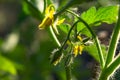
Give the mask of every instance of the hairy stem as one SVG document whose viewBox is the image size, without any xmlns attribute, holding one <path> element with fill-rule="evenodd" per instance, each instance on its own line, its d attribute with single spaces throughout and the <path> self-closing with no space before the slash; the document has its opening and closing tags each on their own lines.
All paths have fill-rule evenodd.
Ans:
<svg viewBox="0 0 120 80">
<path fill-rule="evenodd" d="M 71 32 L 75 26 L 79 21 L 79 20 L 75 22 L 72 26 L 69 31 L 66 39 L 63 44 L 61 48 L 61 51 L 63 49 L 68 40 L 71 40 L 69 39 L 70 37 Z M 71 75 L 71 66 L 69 65 L 70 66 L 65 66 L 66 72 L 66 76 L 67 80 L 72 80 Z"/>
<path fill-rule="evenodd" d="M 65 66 L 66 72 L 66 80 L 72 80 L 71 73 L 71 66 Z"/>
</svg>

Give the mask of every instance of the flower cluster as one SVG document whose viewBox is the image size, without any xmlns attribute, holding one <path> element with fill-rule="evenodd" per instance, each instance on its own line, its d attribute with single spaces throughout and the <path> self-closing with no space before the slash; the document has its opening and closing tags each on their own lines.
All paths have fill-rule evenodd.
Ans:
<svg viewBox="0 0 120 80">
<path fill-rule="evenodd" d="M 83 50 L 85 46 L 82 41 L 83 41 L 81 36 L 77 36 L 77 39 L 80 41 L 72 42 L 71 40 L 71 43 L 68 39 L 67 44 L 70 46 L 72 43 L 73 51 L 72 49 L 74 57 L 76 57 L 79 53 L 81 55 Z"/>
</svg>

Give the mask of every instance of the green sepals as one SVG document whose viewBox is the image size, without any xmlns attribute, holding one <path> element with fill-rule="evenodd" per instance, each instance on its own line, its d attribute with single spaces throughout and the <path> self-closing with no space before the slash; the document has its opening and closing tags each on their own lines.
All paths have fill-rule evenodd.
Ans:
<svg viewBox="0 0 120 80">
<path fill-rule="evenodd" d="M 63 59 L 63 54 L 61 50 L 57 49 L 54 49 L 51 56 L 50 57 L 51 60 L 50 61 L 52 64 L 56 66 L 59 62 L 60 64 L 62 57 Z"/>
</svg>

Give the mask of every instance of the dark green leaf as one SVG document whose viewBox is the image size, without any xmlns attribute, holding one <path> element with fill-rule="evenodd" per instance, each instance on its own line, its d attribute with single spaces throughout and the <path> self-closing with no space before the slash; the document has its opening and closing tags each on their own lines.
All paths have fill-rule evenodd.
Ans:
<svg viewBox="0 0 120 80">
<path fill-rule="evenodd" d="M 23 4 L 22 2 L 23 6 L 23 9 L 27 14 L 31 15 L 36 18 L 40 20 L 44 19 L 43 18 L 43 15 L 35 5 L 31 2 L 27 0 L 23 0 Z"/>
</svg>

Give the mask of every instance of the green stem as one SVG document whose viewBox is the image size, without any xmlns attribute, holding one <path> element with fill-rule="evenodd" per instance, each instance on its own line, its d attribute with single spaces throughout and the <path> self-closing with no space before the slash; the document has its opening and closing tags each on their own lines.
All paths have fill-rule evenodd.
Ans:
<svg viewBox="0 0 120 80">
<path fill-rule="evenodd" d="M 70 29 L 68 33 L 67 37 L 62 46 L 61 49 L 63 49 L 67 41 L 67 40 L 71 40 L 69 39 L 72 29 L 73 31 L 74 26 L 79 22 L 81 22 L 79 20 L 75 22 Z"/>
<path fill-rule="evenodd" d="M 69 31 L 66 39 L 63 44 L 61 48 L 61 51 L 63 49 L 67 41 L 68 40 L 69 40 L 71 32 L 75 26 L 79 21 L 79 20 L 75 22 L 72 26 Z M 67 80 L 72 80 L 71 75 L 71 69 L 70 64 L 69 66 L 65 66 L 66 72 L 66 76 Z"/>
<path fill-rule="evenodd" d="M 57 47 L 61 47 L 61 45 L 54 32 L 51 26 L 48 28 L 48 30 L 52 37 L 54 41 L 57 45 Z"/>
<path fill-rule="evenodd" d="M 44 14 L 47 6 L 47 0 L 44 0 L 44 8 L 43 12 Z"/>
<path fill-rule="evenodd" d="M 73 6 L 76 5 L 81 4 L 81 3 L 85 1 L 83 0 L 68 0 L 68 2 L 55 14 L 55 17 L 66 11 L 67 8 L 68 10 L 68 8 Z"/>
<path fill-rule="evenodd" d="M 66 80 L 72 80 L 71 73 L 71 66 L 67 66 L 65 67 L 66 73 Z"/>
<path fill-rule="evenodd" d="M 69 40 L 71 32 L 75 26 L 79 21 L 79 20 L 75 22 L 72 26 L 69 31 L 66 39 L 63 44 L 61 48 L 61 51 L 63 49 L 68 39 L 69 41 L 70 39 Z M 66 72 L 66 76 L 67 80 L 72 80 L 71 75 L 71 66 L 69 65 L 70 66 L 65 66 Z"/>
<path fill-rule="evenodd" d="M 73 3 L 73 0 L 69 0 L 69 2 L 59 11 L 55 14 L 55 18 L 56 17 L 62 13 L 66 11 L 65 10 L 71 6 L 71 3 Z"/>
<path fill-rule="evenodd" d="M 118 55 L 113 61 L 109 66 L 108 64 L 108 67 L 104 68 L 104 71 L 103 69 L 99 78 L 99 80 L 103 80 L 103 79 L 107 80 L 112 73 L 120 66 L 120 55 Z"/>
<path fill-rule="evenodd" d="M 120 55 L 118 55 L 114 60 L 108 67 L 106 71 L 107 71 L 108 75 L 109 75 L 115 71 L 120 65 Z"/>
<path fill-rule="evenodd" d="M 75 13 L 69 10 L 67 10 L 67 11 L 75 16 L 83 23 L 84 23 L 84 24 L 90 32 L 92 35 L 95 41 L 97 49 L 98 49 L 98 52 L 100 60 L 101 67 L 103 70 L 104 66 L 104 57 L 103 56 L 101 47 L 99 41 L 97 37 L 88 24 L 80 17 Z"/>
<path fill-rule="evenodd" d="M 120 5 L 119 7 L 118 20 L 115 28 L 114 29 L 113 34 L 109 48 L 107 57 L 104 69 L 101 73 L 99 80 L 103 80 L 104 78 L 108 78 L 110 75 L 112 73 L 116 70 L 119 65 L 120 67 L 120 55 L 119 55 L 114 59 L 115 52 L 117 44 L 119 38 L 120 30 Z"/>
<path fill-rule="evenodd" d="M 117 45 L 117 42 L 119 38 L 120 28 L 120 9 L 119 7 L 118 19 L 117 23 L 113 31 L 112 37 L 108 51 L 108 53 L 106 61 L 105 67 L 107 67 L 113 59 L 114 57 Z"/>
<path fill-rule="evenodd" d="M 108 77 L 107 70 L 104 68 L 101 73 L 99 79 L 100 80 L 108 80 Z M 102 76 L 101 77 L 101 75 L 102 75 Z"/>
</svg>

